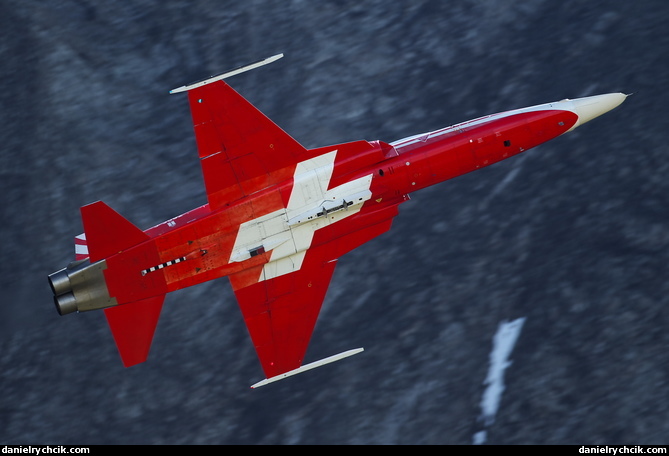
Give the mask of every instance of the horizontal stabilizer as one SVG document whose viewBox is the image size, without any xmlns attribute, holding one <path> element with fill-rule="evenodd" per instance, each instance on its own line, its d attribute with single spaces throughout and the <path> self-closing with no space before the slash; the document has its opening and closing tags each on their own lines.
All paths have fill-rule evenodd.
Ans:
<svg viewBox="0 0 669 456">
<path fill-rule="evenodd" d="M 364 351 L 364 348 L 357 348 L 328 357 L 321 360 L 304 365 L 298 368 L 276 376 L 263 380 L 252 385 L 251 388 L 257 388 L 286 378 L 312 369 L 343 359 Z"/>
<path fill-rule="evenodd" d="M 105 309 L 105 314 L 124 366 L 129 367 L 143 362 L 147 359 L 163 304 L 165 295 L 161 295 L 132 303 L 112 307 Z"/>
<path fill-rule="evenodd" d="M 91 263 L 104 259 L 112 255 L 150 239 L 146 234 L 103 202 L 100 201 L 81 207 L 82 222 L 84 227 L 87 250 Z"/>
</svg>

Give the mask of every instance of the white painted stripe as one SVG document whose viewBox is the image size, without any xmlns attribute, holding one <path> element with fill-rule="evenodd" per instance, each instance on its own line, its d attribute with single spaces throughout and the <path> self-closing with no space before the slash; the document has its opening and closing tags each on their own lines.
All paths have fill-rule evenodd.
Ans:
<svg viewBox="0 0 669 456">
<path fill-rule="evenodd" d="M 186 257 L 181 257 L 176 259 L 167 261 L 167 262 L 161 264 L 141 271 L 142 276 L 146 275 L 147 273 L 162 269 L 166 267 L 171 266 L 180 262 L 186 260 Z"/>
</svg>

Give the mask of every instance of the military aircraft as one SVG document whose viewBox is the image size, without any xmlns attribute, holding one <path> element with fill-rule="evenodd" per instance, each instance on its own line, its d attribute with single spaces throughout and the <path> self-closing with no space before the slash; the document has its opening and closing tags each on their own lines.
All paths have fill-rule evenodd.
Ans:
<svg viewBox="0 0 669 456">
<path fill-rule="evenodd" d="M 362 140 L 307 150 L 223 81 L 229 77 L 267 64 L 284 56 L 280 54 L 232 71 L 174 89 L 170 93 L 187 92 L 208 203 L 143 231 L 100 201 L 81 207 L 84 234 L 75 237 L 75 262 L 48 276 L 59 315 L 103 308 L 125 367 L 146 361 L 166 293 L 227 276 L 233 289 L 266 378 L 251 387 L 257 387 L 361 352 L 361 347 L 304 365 L 305 354 L 338 259 L 348 252 L 389 230 L 400 205 L 409 200 L 410 193 L 509 158 L 572 130 L 621 104 L 627 95 L 614 93 L 560 101 L 494 114 L 392 142 Z"/>
</svg>

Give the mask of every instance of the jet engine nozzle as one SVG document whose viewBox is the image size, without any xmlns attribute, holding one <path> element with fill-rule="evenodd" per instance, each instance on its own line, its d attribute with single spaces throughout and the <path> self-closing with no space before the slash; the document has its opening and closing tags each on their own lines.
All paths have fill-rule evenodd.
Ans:
<svg viewBox="0 0 669 456">
<path fill-rule="evenodd" d="M 117 305 L 116 299 L 109 296 L 103 273 L 107 263 L 103 260 L 92 264 L 87 260 L 71 263 L 68 267 L 48 275 L 49 283 L 54 295 L 54 303 L 58 312 L 61 316 L 71 313 L 108 307 Z"/>
<path fill-rule="evenodd" d="M 76 299 L 71 291 L 67 293 L 58 296 L 54 296 L 54 302 L 59 315 L 63 316 L 70 313 L 77 312 L 77 308 Z"/>
<path fill-rule="evenodd" d="M 72 289 L 71 283 L 66 268 L 65 268 L 49 275 L 49 283 L 53 292 L 54 296 L 58 296 L 64 294 L 68 292 Z"/>
</svg>

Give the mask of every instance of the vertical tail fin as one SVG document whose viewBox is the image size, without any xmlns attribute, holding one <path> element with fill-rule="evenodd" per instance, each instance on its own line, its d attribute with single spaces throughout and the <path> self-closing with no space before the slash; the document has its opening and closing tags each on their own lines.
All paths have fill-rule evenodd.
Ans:
<svg viewBox="0 0 669 456">
<path fill-rule="evenodd" d="M 82 219 L 85 233 L 75 238 L 75 259 L 79 260 L 89 257 L 91 262 L 98 261 L 150 239 L 150 237 L 103 202 L 99 201 L 81 208 Z M 165 297 L 165 294 L 105 309 L 106 317 L 124 366 L 128 367 L 146 361 L 151 345 Z"/>
</svg>

